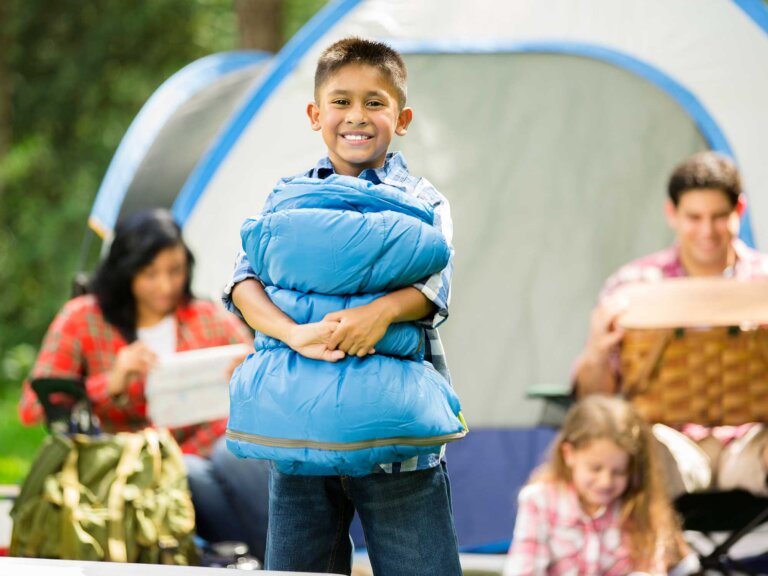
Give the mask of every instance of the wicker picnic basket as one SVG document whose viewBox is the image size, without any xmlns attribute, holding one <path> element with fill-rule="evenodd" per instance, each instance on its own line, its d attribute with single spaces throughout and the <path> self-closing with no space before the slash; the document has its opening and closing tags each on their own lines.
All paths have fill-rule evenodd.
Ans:
<svg viewBox="0 0 768 576">
<path fill-rule="evenodd" d="M 631 287 L 622 295 L 628 300 L 628 311 L 619 322 L 625 331 L 620 358 L 623 392 L 639 409 L 648 420 L 675 426 L 687 423 L 710 425 L 736 425 L 748 422 L 768 421 L 768 281 L 749 282 L 719 278 L 682 278 Z"/>
</svg>

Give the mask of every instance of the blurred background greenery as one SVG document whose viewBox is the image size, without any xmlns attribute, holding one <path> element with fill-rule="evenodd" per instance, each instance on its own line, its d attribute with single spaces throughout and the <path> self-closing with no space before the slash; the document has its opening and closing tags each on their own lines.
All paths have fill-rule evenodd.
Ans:
<svg viewBox="0 0 768 576">
<path fill-rule="evenodd" d="M 86 232 L 87 218 L 101 180 L 124 133 L 143 104 L 163 81 L 187 64 L 207 54 L 236 49 L 277 50 L 324 4 L 326 0 L 104 0 L 94 4 L 77 0 L 0 0 L 0 287 L 0 484 L 20 482 L 45 433 L 42 427 L 24 428 L 18 422 L 16 408 L 21 382 L 27 374 L 49 322 L 69 296 Z"/>
</svg>

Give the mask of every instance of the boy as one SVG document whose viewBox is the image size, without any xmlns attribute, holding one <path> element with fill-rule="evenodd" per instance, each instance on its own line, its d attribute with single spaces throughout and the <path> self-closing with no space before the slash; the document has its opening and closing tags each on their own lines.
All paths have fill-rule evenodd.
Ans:
<svg viewBox="0 0 768 576">
<path fill-rule="evenodd" d="M 373 474 L 360 477 L 304 476 L 282 474 L 273 467 L 270 490 L 270 513 L 266 568 L 272 570 L 350 573 L 352 548 L 348 531 L 355 509 L 360 516 L 373 569 L 377 575 L 431 574 L 445 576 L 461 573 L 450 504 L 450 487 L 442 451 L 399 463 L 379 465 Z M 387 153 L 393 135 L 405 136 L 413 114 L 406 106 L 406 68 L 399 54 L 387 45 L 352 37 L 338 41 L 323 52 L 316 68 L 314 101 L 306 107 L 312 130 L 321 132 L 329 154 L 304 176 L 322 179 L 334 173 L 390 185 L 429 202 L 435 209 L 435 226 L 442 231 L 450 245 L 452 230 L 448 202 L 427 180 L 411 176 L 400 153 Z M 440 273 L 410 287 L 396 290 L 365 305 L 328 314 L 321 322 L 298 325 L 272 303 L 242 254 L 224 299 L 229 308 L 237 308 L 252 328 L 280 340 L 305 357 L 334 362 L 350 355 L 362 357 L 375 352 L 374 347 L 392 323 L 424 320 L 429 339 L 427 359 L 448 379 L 448 374 L 436 326 L 447 317 L 452 262 Z"/>
</svg>

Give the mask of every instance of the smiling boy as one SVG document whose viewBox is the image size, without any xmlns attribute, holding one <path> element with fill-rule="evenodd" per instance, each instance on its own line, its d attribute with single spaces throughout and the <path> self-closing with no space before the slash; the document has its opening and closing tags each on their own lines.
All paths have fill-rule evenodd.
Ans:
<svg viewBox="0 0 768 576">
<path fill-rule="evenodd" d="M 355 510 L 360 516 L 372 565 L 377 575 L 461 575 L 450 503 L 450 487 L 442 450 L 401 462 L 381 464 L 369 475 L 357 477 L 289 475 L 272 468 L 269 530 L 266 569 L 350 574 L 352 549 L 348 531 Z M 387 184 L 429 203 L 434 208 L 434 225 L 451 245 L 452 229 L 448 201 L 425 179 L 412 176 L 401 154 L 387 152 L 394 135 L 405 136 L 414 114 L 406 105 L 406 68 L 400 55 L 386 44 L 348 37 L 328 47 L 321 55 L 316 69 L 314 99 L 306 108 L 312 130 L 320 132 L 329 153 L 314 168 L 300 176 L 323 179 L 333 174 L 357 177 L 375 184 Z M 442 271 L 415 284 L 384 295 L 365 305 L 329 313 L 322 321 L 299 325 L 271 302 L 243 254 L 223 299 L 231 309 L 237 308 L 252 328 L 279 340 L 303 356 L 335 363 L 347 356 L 364 357 L 375 352 L 375 346 L 393 322 L 421 321 L 428 341 L 426 359 L 448 380 L 449 376 L 436 326 L 446 319 L 453 258 Z M 269 210 L 275 193 L 294 178 L 283 179 L 266 203 L 264 211 Z"/>
</svg>

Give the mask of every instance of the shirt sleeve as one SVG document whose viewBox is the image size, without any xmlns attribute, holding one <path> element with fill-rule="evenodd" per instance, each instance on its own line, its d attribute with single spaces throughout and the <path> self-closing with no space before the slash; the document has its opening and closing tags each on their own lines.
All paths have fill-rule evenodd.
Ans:
<svg viewBox="0 0 768 576">
<path fill-rule="evenodd" d="M 44 422 L 44 413 L 35 393 L 31 387 L 31 380 L 35 378 L 51 377 L 81 379 L 83 375 L 81 346 L 77 333 L 77 319 L 71 312 L 67 305 L 57 315 L 49 327 L 42 344 L 31 373 L 31 378 L 24 382 L 23 389 L 18 408 L 18 412 L 21 422 L 27 426 Z"/>
<path fill-rule="evenodd" d="M 143 419 L 140 409 L 131 402 L 126 402 L 125 396 L 113 397 L 108 392 L 109 370 L 88 374 L 87 354 L 97 354 L 95 341 L 99 340 L 101 346 L 111 349 L 111 343 L 100 339 L 107 338 L 103 334 L 96 338 L 86 338 L 84 334 L 93 319 L 92 312 L 88 309 L 75 306 L 70 302 L 56 315 L 45 336 L 31 373 L 31 378 L 25 382 L 18 408 L 19 417 L 23 424 L 30 425 L 44 421 L 43 409 L 31 387 L 31 379 L 49 377 L 83 379 L 87 395 L 92 403 L 94 412 L 103 420 L 108 413 L 112 422 L 119 426 L 131 421 Z M 140 389 L 135 395 L 140 399 L 143 388 L 132 381 L 128 391 L 129 396 L 132 389 Z M 87 352 L 86 346 L 94 347 L 93 352 Z"/>
<path fill-rule="evenodd" d="M 447 319 L 450 300 L 450 288 L 452 279 L 454 263 L 454 249 L 452 244 L 453 228 L 449 201 L 433 187 L 426 179 L 421 178 L 416 187 L 416 196 L 430 203 L 434 211 L 434 217 L 433 226 L 439 230 L 445 238 L 450 250 L 449 262 L 444 269 L 412 285 L 434 303 L 436 309 L 433 316 L 422 321 L 426 325 L 435 328 Z"/>
<path fill-rule="evenodd" d="M 208 458 L 216 441 L 226 433 L 227 425 L 227 418 L 180 428 L 176 428 L 171 431 L 184 454 L 193 454 Z"/>
<path fill-rule="evenodd" d="M 222 296 L 222 301 L 226 309 L 235 314 L 242 319 L 242 315 L 233 302 L 232 297 L 232 291 L 235 285 L 247 279 L 259 279 L 249 262 L 246 253 L 241 248 L 236 257 L 234 269 L 229 281 L 225 287 Z M 280 180 L 273 191 L 267 197 L 261 213 L 270 212 L 273 207 L 275 194 L 281 190 L 290 178 Z"/>
<path fill-rule="evenodd" d="M 241 250 L 237 255 L 234 269 L 230 280 L 223 290 L 222 301 L 226 309 L 242 318 L 242 316 L 232 300 L 232 291 L 235 285 L 247 279 L 259 279 L 249 262 L 246 253 Z"/>
<path fill-rule="evenodd" d="M 518 508 L 512 542 L 504 568 L 503 576 L 545 576 L 550 562 L 548 544 L 549 533 L 546 514 L 534 490 L 529 486 L 523 488 L 518 499 Z"/>
</svg>

